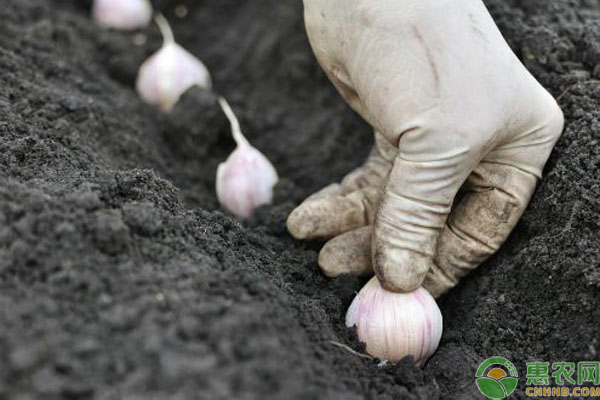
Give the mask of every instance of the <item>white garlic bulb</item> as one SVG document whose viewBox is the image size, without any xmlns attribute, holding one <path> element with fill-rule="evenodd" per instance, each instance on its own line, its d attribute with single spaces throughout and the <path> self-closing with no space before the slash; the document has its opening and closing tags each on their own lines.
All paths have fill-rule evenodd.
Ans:
<svg viewBox="0 0 600 400">
<path fill-rule="evenodd" d="M 98 24 L 105 27 L 126 30 L 132 30 L 145 27 L 149 24 L 152 18 L 153 10 L 152 6 L 149 0 L 94 0 L 92 7 L 92 18 Z"/>
<path fill-rule="evenodd" d="M 209 71 L 202 62 L 175 42 L 172 31 L 167 21 L 160 13 L 155 18 L 163 36 L 164 42 L 161 48 L 142 64 L 139 70 L 136 85 L 137 90 L 144 101 L 158 107 L 165 112 L 170 112 L 179 99 L 189 88 L 196 86 L 206 89 L 211 89 L 212 83 Z"/>
<path fill-rule="evenodd" d="M 226 100 L 220 97 L 219 102 L 230 122 L 233 136 L 238 146 L 224 163 L 220 164 L 217 170 L 216 189 L 218 199 L 222 206 L 237 217 L 243 219 L 248 218 L 257 207 L 271 203 L 273 195 L 273 188 L 279 179 L 276 170 L 266 157 L 249 143 L 242 133 L 238 121 Z"/>
<path fill-rule="evenodd" d="M 413 292 L 407 293 L 396 293 L 387 291 L 382 288 L 377 278 L 373 277 L 361 290 L 353 301 L 347 312 L 345 324 L 349 327 L 357 326 L 358 339 L 366 344 L 366 352 L 374 357 L 391 362 L 397 362 L 407 356 L 412 356 L 418 366 L 422 366 L 431 357 L 438 347 L 441 338 L 443 324 L 441 312 L 432 296 L 425 289 L 420 288 Z"/>
</svg>

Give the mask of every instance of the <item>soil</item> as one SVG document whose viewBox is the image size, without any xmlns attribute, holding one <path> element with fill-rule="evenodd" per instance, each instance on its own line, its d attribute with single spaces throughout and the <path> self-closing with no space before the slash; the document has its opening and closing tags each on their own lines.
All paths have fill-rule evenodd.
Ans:
<svg viewBox="0 0 600 400">
<path fill-rule="evenodd" d="M 229 98 L 249 139 L 274 162 L 281 176 L 273 206 L 261 208 L 250 221 L 241 224 L 220 211 L 214 192 L 215 170 L 234 147 L 214 94 L 192 89 L 170 115 L 165 115 L 142 103 L 132 88 L 138 65 L 162 43 L 157 28 L 127 34 L 98 28 L 89 19 L 90 0 L 3 0 L 0 10 L 0 362 L 0 399 L 37 399 L 462 399 L 481 398 L 474 384 L 475 369 L 486 358 L 498 354 L 513 361 L 524 378 L 525 362 L 600 360 L 600 83 L 600 0 L 490 0 L 486 2 L 509 43 L 535 76 L 558 98 L 568 122 L 529 209 L 504 247 L 439 302 L 446 324 L 440 348 L 423 370 L 412 366 L 410 359 L 391 367 L 356 355 L 333 342 L 361 351 L 361 345 L 343 323 L 345 310 L 364 282 L 351 276 L 330 280 L 320 274 L 316 260 L 321 243 L 294 241 L 285 230 L 285 216 L 305 197 L 361 164 L 372 142 L 370 130 L 341 100 L 313 59 L 303 28 L 302 2 L 295 0 L 187 0 L 155 2 L 172 22 L 178 41 L 204 61 L 214 75 L 215 91 Z M 513 398 L 524 398 L 523 378 Z M 181 3 L 190 11 L 181 17 Z"/>
</svg>

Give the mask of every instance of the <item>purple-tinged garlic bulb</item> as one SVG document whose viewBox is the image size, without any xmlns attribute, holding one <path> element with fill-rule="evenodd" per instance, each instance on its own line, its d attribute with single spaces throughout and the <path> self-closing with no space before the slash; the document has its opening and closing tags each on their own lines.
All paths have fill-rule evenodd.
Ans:
<svg viewBox="0 0 600 400">
<path fill-rule="evenodd" d="M 170 112 L 181 96 L 194 85 L 207 90 L 212 88 L 212 82 L 209 71 L 202 62 L 175 42 L 173 33 L 167 21 L 161 14 L 157 14 L 155 20 L 161 31 L 164 42 L 161 48 L 142 64 L 139 70 L 136 85 L 137 91 L 145 102 L 156 106 L 164 112 Z"/>
<path fill-rule="evenodd" d="M 232 134 L 237 146 L 225 162 L 220 164 L 217 171 L 216 184 L 217 197 L 222 206 L 238 218 L 243 219 L 248 218 L 257 207 L 271 203 L 273 195 L 273 188 L 279 179 L 274 167 L 262 153 L 252 146 L 242 134 L 238 120 L 225 99 L 220 97 L 219 102 L 231 125 Z"/>
<path fill-rule="evenodd" d="M 346 326 L 351 327 L 356 326 L 359 340 L 366 344 L 366 352 L 374 357 L 391 362 L 397 362 L 408 356 L 412 356 L 418 366 L 423 366 L 426 362 L 437 349 L 442 334 L 443 322 L 441 313 L 434 299 L 425 289 L 421 288 L 409 293 L 396 293 L 387 291 L 382 288 L 377 278 L 373 277 L 361 290 L 353 301 L 347 312 L 346 319 Z"/>
<path fill-rule="evenodd" d="M 94 0 L 92 7 L 92 18 L 98 24 L 105 27 L 123 30 L 132 30 L 142 28 L 148 25 L 152 19 L 153 9 L 149 0 Z"/>
</svg>

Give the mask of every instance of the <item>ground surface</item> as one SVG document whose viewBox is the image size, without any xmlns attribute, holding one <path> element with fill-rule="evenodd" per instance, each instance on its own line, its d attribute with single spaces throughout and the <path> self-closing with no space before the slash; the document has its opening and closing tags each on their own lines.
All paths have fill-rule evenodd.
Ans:
<svg viewBox="0 0 600 400">
<path fill-rule="evenodd" d="M 474 370 L 484 358 L 500 354 L 512 360 L 524 375 L 524 361 L 599 360 L 600 345 L 600 85 L 591 79 L 600 78 L 600 2 L 596 0 L 492 0 L 486 2 L 514 50 L 545 86 L 559 99 L 567 118 L 567 128 L 548 165 L 546 175 L 521 223 L 502 250 L 439 302 L 446 322 L 441 348 L 422 371 L 405 364 L 383 367 L 331 344 L 330 340 L 361 349 L 343 323 L 344 312 L 362 283 L 353 277 L 325 280 L 316 266 L 318 243 L 297 243 L 286 234 L 284 223 L 287 213 L 308 194 L 345 174 L 363 160 L 371 143 L 370 130 L 343 104 L 316 65 L 304 36 L 299 0 L 220 0 L 184 1 L 190 10 L 186 18 L 174 17 L 175 2 L 161 2 L 180 42 L 204 60 L 214 75 L 216 91 L 226 95 L 240 115 L 249 139 L 275 163 L 282 177 L 274 206 L 263 209 L 244 227 L 219 211 L 213 189 L 216 166 L 234 146 L 212 96 L 198 91 L 189 92 L 171 116 L 166 116 L 141 103 L 132 88 L 137 65 L 161 43 L 157 31 L 150 27 L 146 44 L 134 45 L 134 35 L 101 30 L 88 21 L 89 0 L 4 0 L 0 9 L 0 339 L 0 399 L 450 399 L 479 398 L 473 382 Z"/>
</svg>

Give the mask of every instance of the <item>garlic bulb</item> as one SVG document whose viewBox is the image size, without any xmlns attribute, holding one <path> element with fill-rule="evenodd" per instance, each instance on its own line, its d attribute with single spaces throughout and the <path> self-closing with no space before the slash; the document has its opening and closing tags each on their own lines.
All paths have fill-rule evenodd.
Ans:
<svg viewBox="0 0 600 400">
<path fill-rule="evenodd" d="M 95 22 L 102 26 L 124 30 L 132 30 L 144 27 L 148 25 L 152 19 L 153 9 L 149 0 L 94 0 L 92 8 L 92 17 Z"/>
<path fill-rule="evenodd" d="M 211 75 L 203 63 L 175 42 L 172 31 L 167 21 L 160 13 L 154 18 L 161 31 L 164 42 L 162 47 L 141 65 L 137 78 L 136 87 L 141 97 L 148 103 L 159 107 L 162 111 L 169 112 L 175 105 L 179 99 L 190 87 L 197 86 L 209 90 L 212 86 Z"/>
<path fill-rule="evenodd" d="M 279 179 L 274 167 L 264 155 L 252 146 L 243 135 L 238 121 L 226 100 L 220 97 L 219 102 L 230 122 L 233 136 L 238 146 L 224 163 L 220 164 L 217 171 L 216 184 L 217 197 L 222 206 L 237 217 L 243 219 L 248 218 L 257 207 L 270 203 L 273 196 L 273 188 Z"/>
<path fill-rule="evenodd" d="M 358 339 L 366 344 L 366 352 L 374 357 L 391 362 L 397 362 L 409 355 L 413 357 L 417 365 L 422 366 L 437 349 L 442 333 L 442 315 L 434 299 L 425 289 L 421 288 L 409 293 L 395 293 L 384 290 L 374 276 L 361 290 L 353 301 L 347 312 L 345 324 L 349 327 L 357 326 Z"/>
</svg>

